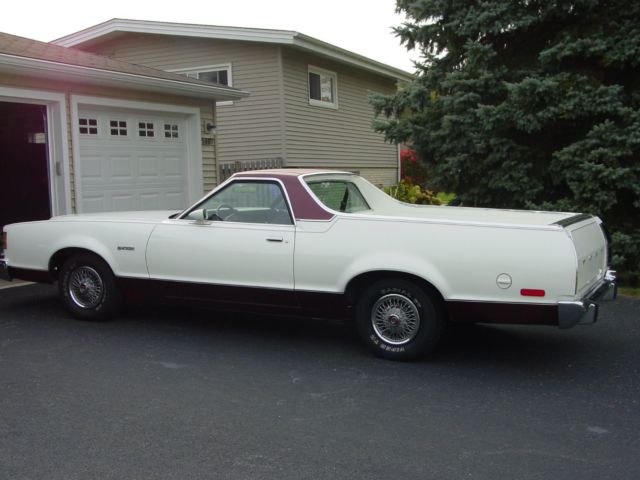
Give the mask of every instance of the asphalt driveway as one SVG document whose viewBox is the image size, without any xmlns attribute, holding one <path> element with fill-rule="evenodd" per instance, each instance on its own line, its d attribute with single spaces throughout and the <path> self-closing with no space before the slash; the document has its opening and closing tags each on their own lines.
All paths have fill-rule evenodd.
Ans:
<svg viewBox="0 0 640 480">
<path fill-rule="evenodd" d="M 58 301 L 53 287 L 34 285 L 0 290 L 0 479 L 300 479 L 304 478 L 491 479 L 640 479 L 640 300 L 625 298 L 604 306 L 599 324 L 565 331 L 542 327 L 474 327 L 455 332 L 431 359 L 413 363 L 394 363 L 373 358 L 362 348 L 348 323 L 305 319 L 261 318 L 206 311 L 160 309 L 131 311 L 110 323 L 89 323 L 70 320 Z"/>
</svg>

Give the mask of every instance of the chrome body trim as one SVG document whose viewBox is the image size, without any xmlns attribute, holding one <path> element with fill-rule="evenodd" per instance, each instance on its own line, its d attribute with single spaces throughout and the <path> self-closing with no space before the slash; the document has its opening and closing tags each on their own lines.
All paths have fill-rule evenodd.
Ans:
<svg viewBox="0 0 640 480">
<path fill-rule="evenodd" d="M 571 301 L 562 301 L 558 302 L 558 326 L 562 329 L 567 329 L 579 324 L 592 324 L 597 321 L 598 313 L 598 302 L 614 300 L 617 296 L 616 272 L 608 269 L 603 278 L 592 287 L 582 299 Z"/>
</svg>

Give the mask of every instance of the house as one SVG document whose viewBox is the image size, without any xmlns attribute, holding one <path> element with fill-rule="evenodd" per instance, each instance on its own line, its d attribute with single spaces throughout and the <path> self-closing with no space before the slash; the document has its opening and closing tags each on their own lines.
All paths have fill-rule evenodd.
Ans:
<svg viewBox="0 0 640 480">
<path fill-rule="evenodd" d="M 229 101 L 218 102 L 218 125 L 216 129 L 216 150 L 220 179 L 224 179 L 232 170 L 265 166 L 308 167 L 334 168 L 358 172 L 376 184 L 389 185 L 398 180 L 398 146 L 384 142 L 384 137 L 372 129 L 374 114 L 367 97 L 373 92 L 389 94 L 396 92 L 398 81 L 411 80 L 411 74 L 293 31 L 271 30 L 114 19 L 58 39 L 54 43 L 196 78 L 236 87 L 251 93 L 250 97 L 239 102 Z"/>
<path fill-rule="evenodd" d="M 57 214 L 114 210 L 158 209 L 180 209 L 195 201 L 217 182 L 212 126 L 216 124 L 216 102 L 238 102 L 247 92 L 229 87 L 56 45 L 0 33 L 0 176 L 0 226 L 17 221 L 44 219 Z"/>
</svg>

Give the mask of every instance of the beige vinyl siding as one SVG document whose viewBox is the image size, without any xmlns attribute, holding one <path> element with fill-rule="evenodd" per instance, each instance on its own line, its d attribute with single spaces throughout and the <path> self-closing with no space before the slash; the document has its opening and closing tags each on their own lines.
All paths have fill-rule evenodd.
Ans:
<svg viewBox="0 0 640 480">
<path fill-rule="evenodd" d="M 202 154 L 203 176 L 204 192 L 207 192 L 215 187 L 218 183 L 218 179 L 216 157 L 216 138 L 214 133 L 208 133 L 201 128 L 201 137 L 203 141 L 201 146 Z M 206 105 L 200 105 L 200 114 L 202 126 L 208 123 L 215 123 L 216 108 L 214 102 L 210 102 Z M 211 139 L 211 142 L 205 142 L 205 140 Z"/>
<path fill-rule="evenodd" d="M 218 162 L 231 162 L 284 157 L 282 137 L 282 117 L 280 113 L 281 88 L 279 62 L 279 47 L 272 45 L 242 42 L 142 34 L 127 34 L 113 40 L 94 45 L 90 50 L 95 53 L 113 56 L 121 60 L 165 70 L 175 70 L 205 66 L 231 64 L 232 86 L 250 92 L 250 96 L 230 105 L 219 105 L 217 109 L 216 150 Z M 207 181 L 213 177 L 204 172 Z"/>
<path fill-rule="evenodd" d="M 249 97 L 228 105 L 218 105 L 215 138 L 215 157 L 218 163 L 250 161 L 283 158 L 286 166 L 331 168 L 361 172 L 374 183 L 387 185 L 396 181 L 398 161 L 397 147 L 384 142 L 383 136 L 373 131 L 373 110 L 368 100 L 369 93 L 393 93 L 396 89 L 396 80 L 347 65 L 326 60 L 322 57 L 288 47 L 248 42 L 128 33 L 95 44 L 87 50 L 129 62 L 166 70 L 194 69 L 198 67 L 231 64 L 232 86 L 250 92 Z M 334 110 L 310 105 L 308 95 L 308 65 L 336 72 L 338 109 Z M 215 167 L 205 173 L 205 185 L 210 186 L 217 171 Z M 211 159 L 205 157 L 205 165 L 210 165 Z"/>
<path fill-rule="evenodd" d="M 285 110 L 285 130 L 287 161 L 289 166 L 332 168 L 353 170 L 378 169 L 386 171 L 384 177 L 392 178 L 397 170 L 397 146 L 384 142 L 383 136 L 375 132 L 371 126 L 375 115 L 367 97 L 371 93 L 393 93 L 396 89 L 394 80 L 328 61 L 286 47 L 283 51 L 283 63 Z M 337 74 L 337 109 L 310 105 L 308 94 L 308 68 L 310 64 Z"/>
</svg>

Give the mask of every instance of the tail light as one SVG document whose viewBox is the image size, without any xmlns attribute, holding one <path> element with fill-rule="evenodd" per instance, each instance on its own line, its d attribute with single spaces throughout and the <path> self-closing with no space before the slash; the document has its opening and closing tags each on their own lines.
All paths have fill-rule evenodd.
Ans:
<svg viewBox="0 0 640 480">
<path fill-rule="evenodd" d="M 543 297 L 544 297 L 546 293 L 545 290 L 539 289 L 521 289 L 520 292 L 522 296 Z"/>
</svg>

